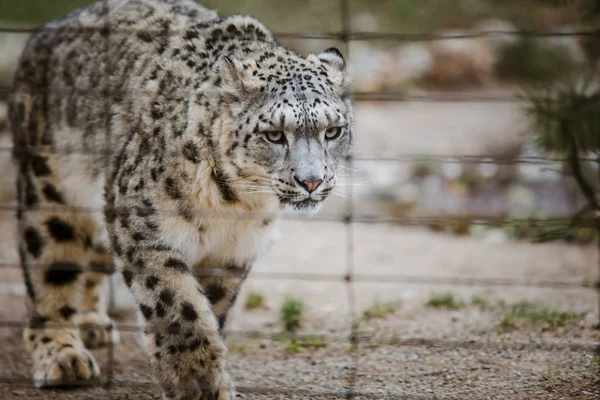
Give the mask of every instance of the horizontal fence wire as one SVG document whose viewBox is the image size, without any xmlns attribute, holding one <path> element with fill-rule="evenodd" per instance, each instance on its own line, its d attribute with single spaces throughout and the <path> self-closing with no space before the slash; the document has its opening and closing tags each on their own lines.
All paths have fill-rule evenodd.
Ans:
<svg viewBox="0 0 600 400">
<path fill-rule="evenodd" d="M 564 163 L 569 161 L 567 157 L 545 156 L 522 156 L 518 157 L 495 154 L 434 154 L 420 153 L 392 154 L 369 154 L 355 153 L 347 156 L 345 162 L 356 161 L 389 162 L 399 163 L 426 162 L 449 164 L 484 164 L 507 165 L 527 164 L 538 165 Z M 39 155 L 96 155 L 109 156 L 118 154 L 120 148 L 116 147 L 110 148 L 103 146 L 99 148 L 71 146 L 67 147 L 47 146 L 24 146 L 20 147 L 8 146 L 0 146 L 0 153 L 9 153 L 17 155 L 32 153 Z M 600 164 L 600 157 L 579 157 L 578 161 Z M 198 161 L 209 159 L 210 152 L 206 150 L 198 150 Z M 184 157 L 180 151 L 165 151 L 163 156 L 172 157 Z"/>
<path fill-rule="evenodd" d="M 420 162 L 426 162 L 448 164 L 483 164 L 506 165 L 516 165 L 520 164 L 543 165 L 561 163 L 565 163 L 569 161 L 568 157 L 546 156 L 507 156 L 499 154 L 444 154 L 416 153 L 394 154 L 372 154 L 352 153 L 345 157 L 345 162 L 359 161 L 407 163 Z M 78 147 L 74 145 L 63 147 L 53 146 L 0 146 L 0 153 L 8 153 L 16 155 L 26 155 L 30 153 L 47 156 L 52 155 L 94 155 L 109 156 L 119 154 L 120 147 L 98 146 L 101 148 L 95 148 L 91 146 L 84 146 Z M 209 160 L 212 155 L 209 150 L 199 150 L 198 157 L 200 161 Z M 600 157 L 584 157 L 577 158 L 581 162 L 600 164 Z M 164 157 L 184 157 L 180 151 L 164 151 Z"/>
<path fill-rule="evenodd" d="M 489 30 L 424 32 L 287 32 L 273 32 L 274 36 L 281 39 L 326 40 L 331 40 L 347 42 L 360 41 L 383 41 L 402 42 L 407 41 L 412 42 L 478 38 L 511 36 L 539 38 L 560 37 L 583 37 L 600 35 L 600 29 L 581 29 L 569 31 L 553 29 L 512 29 L 508 30 L 494 29 Z M 0 33 L 17 33 L 30 34 L 40 30 L 68 32 L 74 31 L 80 33 L 105 33 L 107 29 L 105 25 L 90 26 L 68 27 L 5 25 L 0 25 Z M 155 29 L 132 29 L 109 26 L 110 34 L 130 34 L 145 33 L 158 36 L 167 36 L 180 35 L 184 31 Z"/>
<path fill-rule="evenodd" d="M 503 226 L 507 227 L 534 226 L 542 228 L 550 228 L 560 226 L 570 226 L 573 221 L 573 216 L 510 218 L 498 215 L 467 215 L 463 216 L 449 215 L 426 216 L 385 214 L 381 213 L 363 213 L 355 212 L 351 214 L 324 212 L 315 215 L 307 216 L 290 213 L 282 214 L 271 212 L 254 212 L 250 211 L 243 213 L 220 211 L 184 209 L 180 208 L 159 208 L 140 206 L 114 207 L 108 206 L 103 207 L 83 206 L 36 206 L 32 207 L 14 204 L 0 204 L 0 212 L 60 213 L 68 212 L 78 214 L 103 214 L 107 211 L 114 211 L 117 216 L 143 215 L 149 212 L 176 216 L 181 215 L 202 217 L 211 219 L 261 221 L 272 219 L 292 221 L 299 221 L 377 224 L 392 224 L 410 226 L 433 226 L 458 224 L 497 227 Z M 578 217 L 577 227 L 596 228 L 599 220 L 595 217 Z"/>
<path fill-rule="evenodd" d="M 415 347 L 434 348 L 444 350 L 454 350 L 458 349 L 475 350 L 535 350 L 548 352 L 555 351 L 593 351 L 599 348 L 600 344 L 563 342 L 507 341 L 438 339 L 432 338 L 414 337 L 402 338 L 397 335 L 388 333 L 380 334 L 363 334 L 359 333 L 339 334 L 333 334 L 327 331 L 315 331 L 292 333 L 281 331 L 268 332 L 260 330 L 223 329 L 223 334 L 228 338 L 255 340 L 301 340 L 317 337 L 323 338 L 332 343 L 343 344 L 351 342 L 354 334 L 356 342 L 372 347 L 387 346 L 398 347 Z M 32 325 L 22 321 L 13 321 L 5 320 L 0 326 L 5 328 L 22 329 Z M 77 329 L 78 325 L 71 323 L 53 323 L 44 325 L 44 329 Z M 138 325 L 125 323 L 116 325 L 119 331 L 136 334 L 141 330 Z M 155 329 L 145 328 L 144 333 L 174 333 L 166 329 Z M 96 324 L 85 324 L 85 327 L 106 328 L 111 330 L 112 326 Z"/>
<path fill-rule="evenodd" d="M 462 224 L 501 227 L 535 226 L 541 229 L 559 226 L 570 226 L 573 222 L 573 215 L 544 218 L 508 218 L 502 215 L 436 216 L 370 214 L 357 212 L 354 207 L 354 196 L 347 196 L 348 206 L 342 214 L 323 213 L 310 217 L 286 214 L 250 213 L 243 215 L 207 211 L 185 210 L 186 215 L 195 215 L 212 219 L 266 219 L 275 218 L 293 221 L 328 222 L 344 223 L 346 227 L 346 268 L 344 273 L 307 273 L 252 271 L 249 279 L 339 282 L 348 288 L 349 319 L 351 323 L 349 334 L 333 334 L 329 332 L 305 332 L 295 333 L 224 329 L 224 334 L 229 338 L 260 340 L 278 338 L 290 340 L 319 335 L 332 342 L 358 348 L 383 346 L 454 350 L 459 349 L 500 351 L 505 350 L 582 352 L 593 353 L 598 351 L 597 343 L 572 343 L 568 340 L 549 342 L 487 341 L 417 338 L 402 338 L 393 334 L 364 334 L 357 330 L 354 294 L 356 283 L 439 285 L 484 287 L 493 286 L 559 289 L 598 290 L 598 284 L 584 280 L 556 281 L 541 279 L 513 279 L 488 277 L 424 276 L 401 274 L 365 274 L 357 272 L 353 266 L 357 246 L 353 226 L 357 224 L 382 223 L 406 226 L 426 226 L 452 224 Z M 285 32 L 273 33 L 276 38 L 288 40 L 326 40 L 343 42 L 347 54 L 353 41 L 376 42 L 425 42 L 451 40 L 463 40 L 511 36 L 533 38 L 600 37 L 600 29 L 579 29 L 571 31 L 544 29 L 432 32 L 355 32 L 350 29 L 348 0 L 340 0 L 340 15 L 343 29 L 339 32 Z M 238 386 L 238 391 L 244 394 L 323 397 L 374 399 L 392 398 L 415 399 L 445 399 L 444 393 L 421 395 L 405 393 L 401 390 L 382 393 L 361 390 L 357 383 L 361 362 L 357 350 L 351 354 L 352 361 L 346 381 L 346 388 L 338 390 L 322 390 L 283 386 L 273 387 L 256 384 Z M 356 162 L 437 162 L 446 164 L 545 165 L 565 162 L 566 158 L 537 156 L 527 157 L 509 157 L 494 155 L 411 154 L 353 154 L 345 160 L 351 167 Z M 379 92 L 354 92 L 351 97 L 358 102 L 495 102 L 523 103 L 520 96 L 499 92 L 472 91 L 468 92 L 436 92 L 414 93 Z M 109 156 L 118 150 L 111 148 L 110 115 L 105 123 L 108 146 L 100 148 L 49 148 L 37 149 L 0 146 L 0 153 L 24 154 L 89 155 Z M 29 207 L 12 204 L 0 204 L 0 212 L 66 212 L 93 214 L 114 211 L 118 216 L 145 212 L 144 207 Z M 116 387 L 159 388 L 155 382 L 150 381 L 115 379 L 114 372 L 115 356 L 113 346 L 109 345 L 107 355 L 107 370 L 101 379 L 88 383 L 101 385 L 110 390 Z M 79 33 L 106 33 L 106 45 L 110 47 L 110 35 L 121 34 L 179 35 L 178 31 L 129 30 L 111 26 L 108 20 L 100 26 L 73 28 Z M 117 89 L 34 87 L 35 93 L 54 92 L 65 96 L 76 94 L 104 98 L 108 108 L 111 97 L 120 95 Z M 49 30 L 57 28 L 0 25 L 0 33 L 29 34 L 40 29 Z M 31 386 L 31 377 L 23 375 L 0 376 L 0 384 L 19 386 Z M 206 268 L 194 273 L 198 276 L 234 276 L 247 273 Z M 32 323 L 23 321 L 0 320 L 0 328 L 24 329 Z M 577 222 L 578 227 L 598 228 L 598 219 L 593 217 L 580 217 Z M 116 326 L 122 332 L 139 332 L 138 325 L 123 323 Z M 0 259 L 0 270 L 17 269 L 20 264 Z M 182 209 L 153 209 L 154 213 L 181 215 Z M 45 326 L 49 329 L 78 328 L 72 324 L 52 324 Z M 0 86 L 0 98 L 10 97 L 11 86 Z M 347 178 L 351 183 L 360 175 L 353 169 Z M 598 158 L 582 157 L 580 161 L 598 163 Z M 30 268 L 43 268 L 44 264 L 31 264 Z M 111 284 L 110 296 L 114 301 L 114 289 Z M 112 330 L 111 326 L 102 325 L 98 327 Z M 110 59 L 106 71 L 110 77 Z M 61 27 L 62 32 L 72 29 Z M 70 382 L 76 386 L 82 382 Z M 182 156 L 175 152 L 172 157 Z"/>
<path fill-rule="evenodd" d="M 277 272 L 252 271 L 247 278 L 253 280 L 283 280 L 329 282 L 350 283 L 366 283 L 420 285 L 443 286 L 503 287 L 516 287 L 558 289 L 585 289 L 598 290 L 598 283 L 583 281 L 555 281 L 539 279 L 515 279 L 488 277 L 479 277 L 423 276 L 404 274 L 367 274 L 361 273 L 343 274 L 337 273 Z M 205 268 L 199 271 L 194 271 L 195 277 L 245 277 L 247 272 L 239 272 Z M 13 262 L 0 261 L 0 270 L 19 269 L 21 264 Z M 45 264 L 34 263 L 29 265 L 30 269 L 43 268 Z M 105 266 L 106 270 L 93 270 L 97 272 L 110 272 L 115 270 L 114 266 Z M 52 267 L 56 271 L 61 271 L 60 267 Z M 72 267 L 65 267 L 65 270 L 72 271 Z"/>
<path fill-rule="evenodd" d="M 523 103 L 522 99 L 515 95 L 498 92 L 460 92 L 456 93 L 444 92 L 411 93 L 393 92 L 356 92 L 351 94 L 354 102 L 405 102 L 444 103 L 451 102 L 456 103 L 461 102 L 468 103 L 473 102 L 480 103 L 484 102 L 489 103 Z M 115 96 L 119 93 L 118 91 L 106 92 L 95 89 L 73 88 L 37 88 L 37 93 L 52 90 L 63 91 L 65 95 L 75 92 L 79 93 L 83 92 L 87 95 L 97 97 L 108 97 Z M 8 98 L 12 90 L 10 86 L 0 86 L 0 98 Z"/>
</svg>

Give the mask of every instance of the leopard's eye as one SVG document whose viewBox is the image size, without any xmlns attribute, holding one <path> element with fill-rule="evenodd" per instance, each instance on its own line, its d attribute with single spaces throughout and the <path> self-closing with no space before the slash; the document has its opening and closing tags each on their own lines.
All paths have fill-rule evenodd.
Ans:
<svg viewBox="0 0 600 400">
<path fill-rule="evenodd" d="M 277 144 L 281 144 L 285 143 L 285 136 L 283 132 L 279 131 L 269 131 L 264 133 L 267 140 L 273 143 Z"/>
<path fill-rule="evenodd" d="M 328 128 L 325 133 L 325 138 L 328 140 L 333 140 L 337 138 L 341 135 L 342 129 L 341 127 L 330 127 L 332 128 Z"/>
</svg>

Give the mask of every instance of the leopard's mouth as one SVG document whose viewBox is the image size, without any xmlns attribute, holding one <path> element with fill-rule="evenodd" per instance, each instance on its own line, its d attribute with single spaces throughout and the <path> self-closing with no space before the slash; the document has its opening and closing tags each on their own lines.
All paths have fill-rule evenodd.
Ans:
<svg viewBox="0 0 600 400">
<path fill-rule="evenodd" d="M 319 211 L 323 203 L 322 199 L 316 200 L 311 198 L 307 198 L 299 201 L 294 201 L 288 198 L 280 198 L 281 203 L 283 207 L 286 211 L 291 211 L 311 213 L 315 213 Z"/>
</svg>

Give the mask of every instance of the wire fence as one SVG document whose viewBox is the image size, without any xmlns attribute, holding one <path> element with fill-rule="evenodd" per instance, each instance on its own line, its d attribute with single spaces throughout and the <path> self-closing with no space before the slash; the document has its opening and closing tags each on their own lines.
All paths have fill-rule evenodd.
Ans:
<svg viewBox="0 0 600 400">
<path fill-rule="evenodd" d="M 541 278 L 517 279 L 419 276 L 406 274 L 365 274 L 355 272 L 355 225 L 364 223 L 395 224 L 406 226 L 427 226 L 435 224 L 465 223 L 471 225 L 504 226 L 531 224 L 542 227 L 552 227 L 571 223 L 573 217 L 568 215 L 551 218 L 508 219 L 502 216 L 490 215 L 461 217 L 444 215 L 433 216 L 365 214 L 356 211 L 354 199 L 351 191 L 344 210 L 339 213 L 322 213 L 309 220 L 343 223 L 345 227 L 345 271 L 341 273 L 252 272 L 252 278 L 270 280 L 284 279 L 314 281 L 333 281 L 345 284 L 348 309 L 348 334 L 337 335 L 326 332 L 316 332 L 332 341 L 347 343 L 351 346 L 377 346 L 480 349 L 527 349 L 542 351 L 567 351 L 596 352 L 596 346 L 591 344 L 512 342 L 495 343 L 484 341 L 438 340 L 421 338 L 401 339 L 395 336 L 375 336 L 362 333 L 358 330 L 359 314 L 356 304 L 355 282 L 370 282 L 390 285 L 401 284 L 417 284 L 460 286 L 492 286 L 598 290 L 598 286 L 593 282 L 554 281 Z M 343 41 L 345 57 L 350 58 L 350 42 L 355 41 L 380 41 L 403 42 L 467 39 L 508 35 L 526 37 L 598 36 L 600 31 L 595 29 L 570 32 L 539 30 L 491 31 L 447 34 L 442 32 L 408 33 L 353 32 L 350 27 L 350 0 L 339 0 L 342 31 L 329 33 L 317 32 L 279 33 L 274 36 L 286 39 L 318 39 Z M 354 153 L 345 160 L 348 170 L 349 190 L 352 191 L 352 182 L 356 179 L 352 167 L 356 161 L 390 162 L 402 163 L 420 161 L 432 161 L 443 163 L 511 165 L 516 164 L 542 165 L 566 161 L 557 157 L 503 157 L 488 155 L 448 155 L 406 154 L 384 155 Z M 517 102 L 520 98 L 502 93 L 443 93 L 411 94 L 379 93 L 353 93 L 354 101 L 495 102 Z M 351 352 L 352 362 L 346 380 L 346 389 L 342 391 L 318 391 L 294 388 L 278 389 L 273 387 L 243 386 L 238 388 L 243 394 L 282 395 L 329 396 L 348 399 L 361 398 L 383 398 L 380 393 L 362 391 L 357 388 L 357 374 L 361 361 L 359 352 Z M 62 155 L 110 155 L 114 153 L 111 142 L 111 97 L 119 94 L 100 88 L 47 88 L 37 88 L 42 91 L 71 93 L 75 91 L 104 99 L 106 119 L 104 123 L 107 144 L 100 149 L 82 148 L 53 148 L 50 153 Z M 134 387 L 157 386 L 153 382 L 116 379 L 114 375 L 115 347 L 110 343 L 107 349 L 107 368 L 98 383 L 108 390 L 115 387 Z M 14 204 L 0 205 L 0 212 L 32 211 L 53 213 L 64 210 L 66 206 L 46 207 L 25 207 Z M 275 217 L 264 213 L 249 213 L 245 216 L 205 211 L 201 215 L 214 219 L 244 218 L 261 219 Z M 269 339 L 273 333 L 225 329 L 224 333 L 229 337 L 257 339 Z M 31 385 L 31 376 L 0 376 L 0 383 L 17 386 Z M 120 30 L 111 26 L 109 4 L 107 0 L 107 19 L 105 25 L 86 29 L 107 31 L 107 48 L 111 47 L 110 36 Z M 201 273 L 207 276 L 235 276 L 246 273 L 216 269 L 206 269 Z M 37 28 L 0 26 L 0 33 L 33 33 Z M 87 214 L 104 213 L 107 209 L 68 206 L 70 212 Z M 0 327 L 21 329 L 29 326 L 29 322 L 2 320 Z M 597 218 L 579 218 L 578 225 L 597 229 Z M 0 153 L 31 152 L 31 148 L 0 147 Z M 20 268 L 20 264 L 0 260 L 0 270 Z M 118 324 L 119 331 L 134 332 L 139 330 L 138 325 Z M 139 208 L 135 210 L 118 208 L 111 210 L 120 215 L 144 211 Z M 152 211 L 162 214 L 179 214 L 181 209 L 156 209 Z M 114 60 L 107 58 L 105 76 L 111 76 Z M 0 98 L 10 94 L 11 87 L 0 87 Z M 304 216 L 284 215 L 284 219 L 304 221 Z M 303 335 L 280 333 L 281 337 L 299 338 Z M 418 396 L 402 396 L 406 398 L 434 398 L 428 395 Z M 69 324 L 52 324 L 51 327 L 63 328 Z M 114 296 L 115 290 L 111 280 L 110 295 Z M 106 157 L 106 174 L 109 170 L 109 157 Z M 598 162 L 593 157 L 581 161 Z M 160 35 L 177 33 L 160 31 Z M 32 265 L 34 269 L 44 265 Z M 189 210 L 193 215 L 199 211 Z"/>
</svg>

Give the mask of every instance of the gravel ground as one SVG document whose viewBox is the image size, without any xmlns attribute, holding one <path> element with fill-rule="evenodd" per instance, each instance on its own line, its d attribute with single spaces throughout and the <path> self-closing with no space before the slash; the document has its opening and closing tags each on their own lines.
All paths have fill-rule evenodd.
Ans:
<svg viewBox="0 0 600 400">
<path fill-rule="evenodd" d="M 271 254 L 260 261 L 246 284 L 228 324 L 229 367 L 241 391 L 241 398 L 251 399 L 591 399 L 600 398 L 600 362 L 595 352 L 600 340 L 598 328 L 598 292 L 583 286 L 599 281 L 597 248 L 559 244 L 491 243 L 479 239 L 436 234 L 423 229 L 381 225 L 353 225 L 354 252 L 353 271 L 359 277 L 351 286 L 342 279 L 347 270 L 345 226 L 337 223 L 284 221 L 281 226 L 282 238 Z M 478 154 L 518 140 L 519 123 L 512 105 L 467 105 L 439 104 L 364 105 L 358 109 L 359 132 L 372 132 L 372 136 L 360 135 L 357 145 L 361 153 L 423 152 L 443 154 Z M 115 348 L 112 364 L 107 350 L 94 351 L 102 370 L 105 384 L 75 389 L 38 391 L 32 387 L 29 374 L 31 363 L 26 355 L 19 328 L 0 325 L 0 399 L 160 399 L 160 391 L 154 386 L 135 331 L 130 330 L 136 318 L 127 309 L 127 296 L 119 290 L 119 312 L 117 323 L 121 328 L 122 343 Z M 479 308 L 468 303 L 475 294 L 492 304 L 525 300 L 537 302 L 553 310 L 565 310 L 582 314 L 582 318 L 556 329 L 546 324 L 521 323 L 514 329 L 501 327 L 502 311 L 497 307 Z M 327 338 L 325 347 L 290 354 L 284 344 L 269 335 L 280 330 L 277 311 L 288 294 L 305 300 L 308 310 L 303 332 L 324 334 Z M 18 269 L 3 268 L 0 290 L 0 322 L 25 322 L 24 290 Z M 376 302 L 402 302 L 400 306 L 384 318 L 361 322 L 357 328 L 362 339 L 356 347 L 349 342 L 352 310 L 357 317 Z M 3 264 L 16 262 L 12 212 L 0 213 L 0 259 Z M 449 292 L 467 305 L 453 311 L 425 306 L 432 295 Z M 266 309 L 252 312 L 243 309 L 243 300 L 250 291 L 265 293 Z M 6 154 L 0 155 L 0 188 L 5 194 L 10 186 Z M 528 281 L 528 285 L 499 284 L 506 280 Z M 326 212 L 336 212 L 341 204 L 332 201 Z M 470 285 L 465 279 L 485 280 L 485 285 Z M 11 145 L 6 136 L 0 136 L 0 146 Z M 318 273 L 322 279 L 305 279 Z M 259 337 L 246 334 L 253 331 L 262 333 Z M 558 288 L 547 282 L 562 283 Z"/>
</svg>

